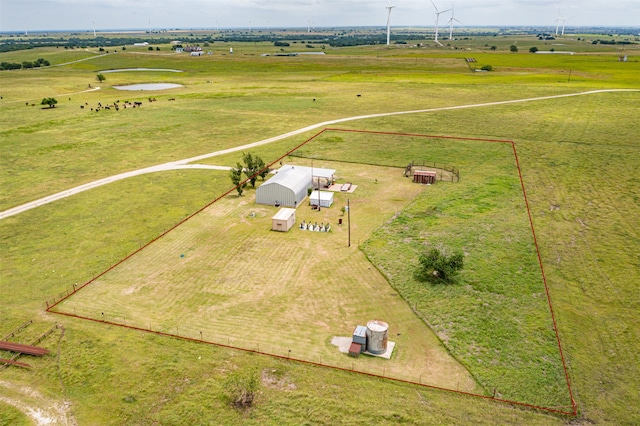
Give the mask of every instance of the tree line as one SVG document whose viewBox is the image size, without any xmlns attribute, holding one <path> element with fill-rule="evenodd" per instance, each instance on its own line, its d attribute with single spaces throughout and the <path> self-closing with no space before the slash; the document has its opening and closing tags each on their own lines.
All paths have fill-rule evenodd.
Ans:
<svg viewBox="0 0 640 426">
<path fill-rule="evenodd" d="M 37 60 L 32 62 L 30 61 L 24 61 L 20 63 L 0 62 L 0 69 L 3 70 L 22 69 L 37 68 L 41 67 L 50 66 L 50 62 L 42 58 L 38 58 Z"/>
</svg>

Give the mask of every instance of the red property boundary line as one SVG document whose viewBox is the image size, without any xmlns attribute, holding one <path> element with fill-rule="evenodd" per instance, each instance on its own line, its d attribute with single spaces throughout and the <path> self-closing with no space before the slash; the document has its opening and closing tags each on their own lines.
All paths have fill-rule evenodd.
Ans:
<svg viewBox="0 0 640 426">
<path fill-rule="evenodd" d="M 230 189 L 153 239 L 77 288 L 74 283 L 72 292 L 68 291 L 50 305 L 48 299 L 46 303 L 46 312 L 89 321 L 106 324 L 178 339 L 251 353 L 269 356 L 274 358 L 293 361 L 305 364 L 347 372 L 424 387 L 497 402 L 568 416 L 577 416 L 577 405 L 574 398 L 565 357 L 560 338 L 552 302 L 532 218 L 515 144 L 513 140 L 458 137 L 392 132 L 373 131 L 333 128 L 325 128 L 283 155 L 252 176 L 244 180 L 237 186 Z M 517 168 L 539 264 L 558 348 L 561 358 L 565 379 L 571 402 L 572 411 L 568 411 L 531 404 L 446 388 L 360 371 L 274 354 L 184 336 L 123 324 L 52 310 L 57 306 L 74 294 L 95 281 L 197 215 L 234 191 L 238 186 L 246 184 L 251 179 L 280 161 L 303 146 L 325 133 L 326 132 L 341 132 L 399 136 L 466 141 L 472 141 L 511 144 Z"/>
</svg>

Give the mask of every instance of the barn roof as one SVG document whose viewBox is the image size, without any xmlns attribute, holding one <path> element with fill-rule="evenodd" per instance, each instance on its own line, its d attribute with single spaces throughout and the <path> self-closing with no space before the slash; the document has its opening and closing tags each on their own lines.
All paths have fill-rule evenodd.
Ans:
<svg viewBox="0 0 640 426">
<path fill-rule="evenodd" d="M 310 200 L 317 200 L 319 199 L 325 201 L 332 201 L 333 199 L 334 194 L 333 192 L 325 191 L 320 191 L 314 190 L 309 197 Z"/>
<path fill-rule="evenodd" d="M 304 166 L 292 165 L 285 165 L 278 169 L 278 173 L 291 169 L 296 169 L 305 171 L 314 177 L 317 177 L 327 179 L 331 179 L 336 172 L 336 170 L 316 167 L 313 168 Z"/>
<path fill-rule="evenodd" d="M 268 185 L 278 184 L 292 190 L 297 193 L 301 190 L 306 191 L 306 188 L 310 186 L 311 180 L 311 176 L 309 172 L 297 167 L 292 167 L 277 172 L 274 176 L 264 183 L 261 186 Z"/>
</svg>

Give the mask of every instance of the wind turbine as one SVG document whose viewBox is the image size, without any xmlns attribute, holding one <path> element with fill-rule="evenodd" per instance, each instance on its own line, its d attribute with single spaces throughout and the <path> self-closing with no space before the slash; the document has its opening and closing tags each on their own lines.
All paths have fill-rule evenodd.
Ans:
<svg viewBox="0 0 640 426">
<path fill-rule="evenodd" d="M 94 39 L 96 37 L 96 33 L 95 20 L 92 20 L 93 26 Z"/>
<path fill-rule="evenodd" d="M 562 23 L 562 26 L 561 35 L 564 36 L 565 26 L 567 19 L 566 17 L 562 16 L 562 15 L 559 9 L 558 12 L 558 17 L 554 22 L 556 25 L 556 29 L 555 33 L 556 37 L 558 35 L 560 23 Z"/>
<path fill-rule="evenodd" d="M 452 9 L 442 10 L 444 11 L 439 11 L 433 0 L 430 0 L 436 11 L 435 33 L 435 37 L 434 40 L 438 45 L 442 46 L 442 45 L 438 40 L 438 26 L 439 18 L 440 14 L 450 11 Z"/>
<path fill-rule="evenodd" d="M 387 46 L 391 45 L 390 44 L 390 18 L 392 9 L 396 6 L 394 6 L 391 5 L 391 1 L 389 0 L 387 1 L 387 5 L 386 7 L 388 11 L 387 28 Z"/>
<path fill-rule="evenodd" d="M 454 8 L 452 4 L 451 13 L 452 11 L 451 16 L 448 22 L 450 27 L 449 40 L 453 40 L 452 34 L 453 28 L 453 23 L 454 21 L 460 23 L 461 25 L 461 22 L 454 17 Z"/>
</svg>

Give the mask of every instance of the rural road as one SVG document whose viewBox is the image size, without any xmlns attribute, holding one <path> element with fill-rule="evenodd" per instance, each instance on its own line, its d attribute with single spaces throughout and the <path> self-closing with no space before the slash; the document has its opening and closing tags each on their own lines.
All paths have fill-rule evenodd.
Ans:
<svg viewBox="0 0 640 426">
<path fill-rule="evenodd" d="M 204 159 L 244 150 L 274 142 L 316 129 L 350 121 L 401 115 L 426 113 L 462 109 L 487 107 L 571 97 L 601 93 L 622 92 L 639 92 L 640 89 L 605 89 L 566 94 L 475 104 L 395 112 L 372 114 L 356 116 L 321 122 L 280 135 L 252 143 L 176 161 L 169 162 L 149 167 L 118 174 L 75 187 L 4 211 L 0 212 L 0 220 L 13 216 L 37 207 L 95 188 L 114 182 L 128 178 L 145 174 L 182 169 L 199 169 L 230 170 L 231 167 L 190 164 Z"/>
</svg>

